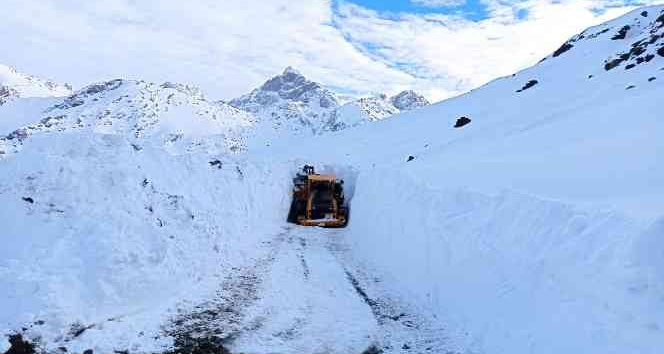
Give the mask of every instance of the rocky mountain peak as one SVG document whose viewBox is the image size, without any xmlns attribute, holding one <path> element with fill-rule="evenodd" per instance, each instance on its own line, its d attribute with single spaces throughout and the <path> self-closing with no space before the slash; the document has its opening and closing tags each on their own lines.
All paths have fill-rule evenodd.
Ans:
<svg viewBox="0 0 664 354">
<path fill-rule="evenodd" d="M 282 76 L 303 76 L 300 71 L 299 71 L 291 66 L 289 66 L 285 68 L 282 74 Z"/>
<path fill-rule="evenodd" d="M 313 132 L 314 134 L 348 128 L 365 122 L 379 120 L 392 115 L 430 104 L 424 97 L 411 90 L 404 91 L 393 97 L 383 94 L 378 94 L 370 97 L 345 99 L 318 83 L 307 79 L 304 75 L 290 65 L 280 74 L 268 80 L 258 88 L 239 98 L 231 100 L 229 104 L 233 107 L 256 114 L 264 126 L 270 126 L 276 130 L 283 130 L 295 132 Z"/>
<path fill-rule="evenodd" d="M 271 78 L 258 88 L 245 95 L 230 101 L 230 105 L 239 109 L 256 114 L 261 118 L 265 125 L 269 125 L 278 130 L 284 129 L 294 131 L 317 131 L 329 120 L 333 118 L 334 111 L 339 105 L 338 99 L 334 93 L 318 83 L 309 80 L 297 70 L 289 66 L 281 74 Z"/>
<path fill-rule="evenodd" d="M 431 103 L 423 96 L 419 94 L 412 90 L 405 90 L 394 96 L 390 99 L 392 104 L 401 111 L 410 110 L 428 105 Z"/>
<path fill-rule="evenodd" d="M 325 92 L 326 90 L 318 83 L 310 81 L 303 75 L 300 72 L 289 66 L 284 70 L 282 74 L 274 77 L 265 82 L 258 90 L 274 93 L 276 93 L 281 99 L 305 102 L 314 95 L 321 95 L 331 99 L 331 92 Z M 326 100 L 323 104 L 331 103 Z"/>
</svg>

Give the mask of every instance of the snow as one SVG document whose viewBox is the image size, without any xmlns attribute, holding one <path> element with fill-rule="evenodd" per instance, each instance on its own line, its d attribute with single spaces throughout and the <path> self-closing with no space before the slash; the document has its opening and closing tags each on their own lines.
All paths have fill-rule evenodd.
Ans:
<svg viewBox="0 0 664 354">
<path fill-rule="evenodd" d="M 135 336 L 142 331 L 146 337 L 160 333 L 160 325 L 168 319 L 166 310 L 184 299 L 196 299 L 213 294 L 227 267 L 245 266 L 262 252 L 259 246 L 281 222 L 280 214 L 288 203 L 286 193 L 275 195 L 274 190 L 288 190 L 289 174 L 223 157 L 224 166 L 220 169 L 210 166 L 208 156 L 195 154 L 178 156 L 164 155 L 161 149 L 147 146 L 136 152 L 124 137 L 107 134 L 99 135 L 69 133 L 49 136 L 34 136 L 21 153 L 21 159 L 9 159 L 1 164 L 0 204 L 6 206 L 0 214 L 4 244 L 0 251 L 2 277 L 0 323 L 5 330 L 39 320 L 46 321 L 46 326 L 34 329 L 52 349 L 61 345 L 72 323 L 96 326 L 83 334 L 81 349 L 93 343 L 101 352 L 110 352 L 125 344 L 127 333 Z M 162 343 L 133 338 L 144 351 L 156 350 Z M 114 336 L 114 326 L 121 326 L 120 336 Z M 23 201 L 25 197 L 33 198 L 34 204 Z M 105 332 L 98 332 L 102 323 Z"/>
<path fill-rule="evenodd" d="M 629 264 L 631 245 L 642 230 L 636 222 L 615 212 L 578 209 L 571 205 L 507 191 L 494 196 L 461 189 L 440 190 L 421 186 L 407 176 L 395 176 L 384 170 L 378 170 L 372 175 L 361 174 L 353 204 L 354 218 L 348 230 L 355 252 L 401 280 L 393 290 L 426 306 L 430 310 L 472 333 L 481 343 L 480 352 L 513 352 L 524 348 L 539 353 L 555 353 L 571 351 L 618 353 L 634 347 L 641 353 L 656 353 L 663 343 L 661 335 L 656 328 L 664 313 L 650 308 L 664 294 L 654 279 L 642 278 L 643 269 Z M 401 215 L 385 219 L 391 205 L 400 205 Z M 385 192 L 399 190 L 398 194 Z"/>
<path fill-rule="evenodd" d="M 11 345 L 10 344 L 7 338 L 1 338 L 0 341 L 0 352 L 4 353 L 4 352 L 8 351 Z"/>
<path fill-rule="evenodd" d="M 91 85 L 65 98 L 18 98 L 0 107 L 0 221 L 3 245 L 0 249 L 0 335 L 13 333 L 25 325 L 28 339 L 40 338 L 45 351 L 65 345 L 71 350 L 159 352 L 173 347 L 181 333 L 221 338 L 235 352 L 361 352 L 373 343 L 389 353 L 434 351 L 468 353 L 659 353 L 664 346 L 664 243 L 664 179 L 661 105 L 664 59 L 659 53 L 664 32 L 662 5 L 634 12 L 573 37 L 564 48 L 537 65 L 452 99 L 384 118 L 396 99 L 380 96 L 329 107 L 319 99 L 335 95 L 291 68 L 231 105 L 209 102 L 193 85 L 117 80 Z M 326 230 L 285 225 L 292 175 L 305 163 L 343 178 L 352 209 L 347 229 Z M 353 128 L 313 135 L 333 117 Z M 452 127 L 461 115 L 473 120 L 459 130 Z M 625 38 L 612 39 L 628 24 Z"/>
<path fill-rule="evenodd" d="M 655 292 L 663 293 L 661 280 L 664 279 L 664 248 L 662 246 L 664 231 L 664 217 L 657 220 L 642 233 L 636 241 L 635 250 L 633 257 L 634 264 L 642 267 L 646 269 L 644 273 L 645 279 L 649 279 L 648 285 L 653 287 Z"/>
<path fill-rule="evenodd" d="M 568 118 L 537 128 L 521 129 L 516 125 L 480 131 L 491 138 L 473 136 L 470 129 L 464 144 L 463 137 L 446 142 L 443 132 L 452 126 L 451 119 L 432 129 L 433 113 L 415 135 L 402 126 L 398 135 L 385 134 L 374 140 L 365 131 L 345 132 L 349 137 L 328 156 L 324 151 L 314 151 L 311 157 L 329 162 L 356 163 L 359 173 L 352 202 L 352 217 L 347 232 L 354 254 L 396 279 L 390 289 L 446 319 L 458 333 L 466 331 L 473 335 L 465 344 L 481 352 L 517 352 L 526 348 L 539 354 L 575 351 L 617 353 L 622 352 L 657 353 L 664 344 L 660 331 L 664 313 L 658 309 L 664 294 L 661 284 L 663 264 L 660 250 L 661 222 L 644 231 L 653 218 L 663 214 L 660 183 L 663 173 L 655 162 L 663 147 L 654 132 L 659 131 L 655 91 L 596 107 L 590 106 Z M 638 106 L 639 126 L 626 127 L 612 112 L 632 111 Z M 370 128 L 381 129 L 402 119 L 417 125 L 419 117 L 402 117 Z M 492 136 L 504 129 L 509 140 L 505 143 Z M 406 157 L 415 150 L 416 161 L 406 163 Z M 434 131 L 435 137 L 423 134 L 425 126 Z M 478 140 L 491 142 L 485 147 L 477 148 Z M 639 150 L 630 149 L 637 140 Z M 467 128 L 476 128 L 475 121 Z"/>
<path fill-rule="evenodd" d="M 424 307 L 449 323 L 455 340 L 478 352 L 513 352 L 558 353 L 562 352 L 657 353 L 664 347 L 661 275 L 662 256 L 658 249 L 664 205 L 664 169 L 660 163 L 664 146 L 658 132 L 664 131 L 660 113 L 661 81 L 648 78 L 662 75 L 663 58 L 659 55 L 630 69 L 604 69 L 605 59 L 630 50 L 633 42 L 662 32 L 664 27 L 653 20 L 662 14 L 662 6 L 647 9 L 653 16 L 634 26 L 641 10 L 585 33 L 611 29 L 596 37 L 578 40 L 570 51 L 512 76 L 500 79 L 460 97 L 368 125 L 302 142 L 297 150 L 285 144 L 272 147 L 306 159 L 313 165 L 322 163 L 354 166 L 358 173 L 347 232 L 353 255 L 397 281 L 389 284 L 390 290 Z M 625 23 L 634 24 L 626 40 L 610 40 Z M 471 117 L 472 123 L 458 130 L 452 127 L 459 116 Z M 532 79 L 539 80 L 532 88 L 516 92 Z M 651 45 L 642 56 L 654 51 Z"/>
<path fill-rule="evenodd" d="M 56 104 L 60 100 L 53 98 L 49 99 L 41 98 L 25 98 L 12 101 L 3 105 L 0 111 L 0 137 L 8 134 L 20 127 L 26 126 L 34 123 L 35 116 L 39 116 L 42 112 L 50 106 Z"/>
<path fill-rule="evenodd" d="M 257 330 L 241 335 L 232 346 L 233 352 L 250 353 L 262 353 L 266 352 L 289 353 L 309 352 L 316 353 L 360 353 L 372 344 L 372 337 L 376 329 L 376 322 L 369 307 L 358 299 L 355 291 L 334 256 L 325 246 L 325 239 L 328 235 L 313 228 L 297 227 L 286 238 L 265 282 L 262 297 L 248 310 L 247 321 Z"/>
<path fill-rule="evenodd" d="M 44 80 L 33 76 L 24 74 L 17 72 L 14 68 L 0 64 L 0 88 L 6 88 L 13 92 L 16 97 L 56 97 L 70 95 L 72 90 L 70 86 L 66 84 L 59 84 L 48 80 Z M 0 90 L 0 106 L 3 103 L 2 90 Z"/>
<path fill-rule="evenodd" d="M 251 115 L 222 103 L 212 103 L 206 100 L 197 88 L 187 85 L 165 83 L 160 85 L 139 81 L 114 80 L 90 85 L 63 99 L 42 99 L 22 100 L 3 106 L 0 112 L 0 134 L 9 134 L 13 131 L 21 132 L 21 136 L 57 132 L 86 131 L 97 134 L 114 134 L 126 136 L 139 148 L 145 144 L 164 147 L 172 154 L 201 150 L 212 153 L 239 152 L 246 148 L 246 140 L 250 135 L 256 120 Z M 13 138 L 0 136 L 0 159 L 18 153 L 23 147 L 23 138 Z"/>
<path fill-rule="evenodd" d="M 282 74 L 269 79 L 262 86 L 243 96 L 229 101 L 230 106 L 255 114 L 258 122 L 258 135 L 270 140 L 282 140 L 294 135 L 316 135 L 349 128 L 362 124 L 382 119 L 404 111 L 412 110 L 430 104 L 424 97 L 411 90 L 404 91 L 392 97 L 383 94 L 358 99 L 340 96 L 319 83 L 308 80 L 303 74 L 291 67 L 287 67 Z"/>
</svg>

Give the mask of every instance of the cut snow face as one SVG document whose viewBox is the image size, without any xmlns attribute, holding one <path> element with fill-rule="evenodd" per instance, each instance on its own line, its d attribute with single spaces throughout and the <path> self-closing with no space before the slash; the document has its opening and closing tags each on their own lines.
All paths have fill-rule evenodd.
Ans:
<svg viewBox="0 0 664 354">
<path fill-rule="evenodd" d="M 105 353 L 121 350 L 136 352 L 162 352 L 173 345 L 173 337 L 164 334 L 162 328 L 176 311 L 193 312 L 195 304 L 214 298 L 227 277 L 234 274 L 233 268 L 250 267 L 269 250 L 269 243 L 282 225 L 288 202 L 289 174 L 286 167 L 246 162 L 226 154 L 216 156 L 223 164 L 221 169 L 209 165 L 210 156 L 206 151 L 171 155 L 161 146 L 146 146 L 136 151 L 127 136 L 74 131 L 64 134 L 36 134 L 20 153 L 0 162 L 0 222 L 3 226 L 3 245 L 0 249 L 0 299 L 0 330 L 4 334 L 38 321 L 44 321 L 42 326 L 30 326 L 25 334 L 31 341 L 40 336 L 40 349 L 54 353 L 61 345 L 78 354 L 87 349 Z"/>
</svg>

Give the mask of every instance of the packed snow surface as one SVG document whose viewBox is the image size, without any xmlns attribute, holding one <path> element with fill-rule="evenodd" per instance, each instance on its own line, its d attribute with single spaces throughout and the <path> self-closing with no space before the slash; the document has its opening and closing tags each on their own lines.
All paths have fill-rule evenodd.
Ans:
<svg viewBox="0 0 664 354">
<path fill-rule="evenodd" d="M 63 345 L 74 352 L 99 351 L 161 352 L 196 338 L 216 338 L 235 353 L 300 352 L 359 353 L 373 345 L 387 353 L 660 353 L 664 343 L 664 150 L 661 108 L 664 74 L 664 6 L 650 6 L 588 30 L 570 39 L 537 65 L 453 99 L 382 119 L 381 112 L 421 101 L 411 94 L 395 98 L 378 96 L 341 105 L 335 95 L 291 69 L 231 104 L 208 102 L 194 86 L 119 80 L 91 85 L 65 98 L 17 98 L 0 108 L 0 218 L 3 246 L 0 250 L 0 334 L 20 332 L 50 352 Z M 347 229 L 325 230 L 286 225 L 291 178 L 304 162 L 344 178 L 352 215 Z M 319 131 L 346 111 L 366 116 L 346 121 L 352 129 Z M 472 119 L 466 126 L 453 128 L 461 115 Z"/>
</svg>

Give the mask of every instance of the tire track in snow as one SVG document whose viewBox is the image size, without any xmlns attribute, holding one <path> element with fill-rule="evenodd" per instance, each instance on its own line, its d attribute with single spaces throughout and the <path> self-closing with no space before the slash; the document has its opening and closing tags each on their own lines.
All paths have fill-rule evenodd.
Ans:
<svg viewBox="0 0 664 354">
<path fill-rule="evenodd" d="M 308 280 L 310 272 L 310 270 L 305 257 L 304 254 L 306 251 L 306 239 L 300 236 L 299 239 L 300 248 L 299 251 L 298 256 L 300 259 L 301 264 L 303 269 L 304 278 Z"/>
<path fill-rule="evenodd" d="M 393 295 L 383 286 L 380 278 L 370 275 L 366 268 L 358 262 L 351 256 L 349 248 L 343 242 L 343 231 L 331 231 L 328 238 L 327 247 L 344 269 L 348 282 L 352 285 L 360 299 L 370 307 L 378 326 L 378 330 L 375 353 L 391 354 L 395 353 L 437 353 L 452 354 L 456 353 L 451 347 L 446 336 L 445 329 L 438 319 L 411 305 L 406 301 Z"/>
<path fill-rule="evenodd" d="M 344 270 L 325 246 L 328 233 L 320 229 L 295 226 L 287 237 L 261 287 L 259 294 L 260 300 L 256 301 L 247 312 L 246 323 L 261 323 L 258 328 L 245 331 L 229 346 L 233 353 L 253 353 L 360 354 L 371 345 L 376 326 L 373 316 L 369 308 L 357 298 L 354 289 L 348 281 Z"/>
<path fill-rule="evenodd" d="M 325 230 L 314 228 L 290 227 L 276 237 L 267 257 L 258 261 L 254 268 L 240 270 L 224 284 L 218 298 L 197 306 L 195 311 L 186 313 L 175 320 L 172 334 L 178 345 L 173 354 L 197 352 L 229 353 L 228 348 L 234 353 L 340 353 L 347 354 L 384 353 L 440 353 L 451 354 L 444 329 L 435 318 L 427 315 L 386 291 L 380 279 L 374 277 L 354 260 L 341 240 L 343 230 Z"/>
<path fill-rule="evenodd" d="M 167 335 L 173 337 L 175 341 L 174 349 L 167 354 L 194 353 L 230 353 L 227 349 L 228 344 L 245 331 L 257 330 L 261 324 L 253 324 L 248 327 L 240 326 L 245 315 L 244 309 L 258 299 L 257 292 L 265 274 L 270 268 L 288 235 L 290 227 L 285 227 L 283 231 L 276 235 L 272 241 L 267 256 L 257 261 L 253 266 L 244 269 L 234 268 L 222 284 L 215 298 L 197 305 L 193 309 L 177 309 L 178 313 L 164 330 Z"/>
</svg>

